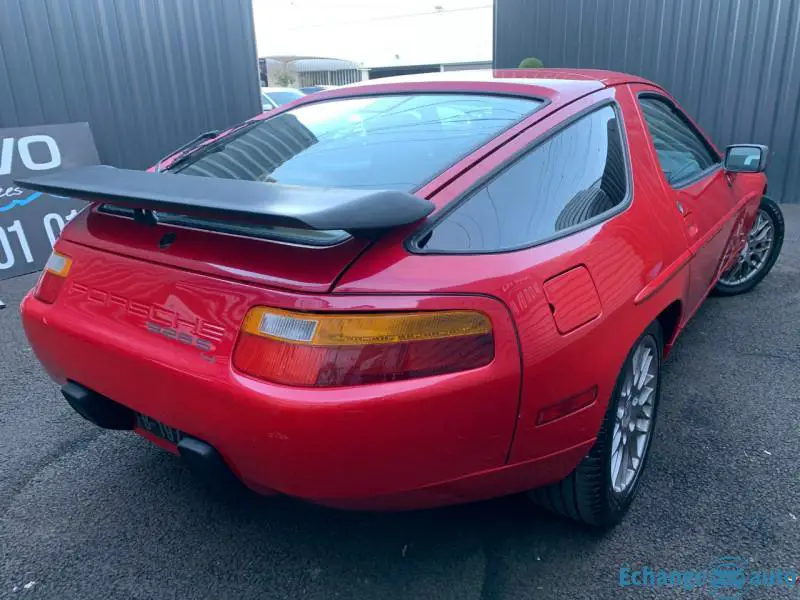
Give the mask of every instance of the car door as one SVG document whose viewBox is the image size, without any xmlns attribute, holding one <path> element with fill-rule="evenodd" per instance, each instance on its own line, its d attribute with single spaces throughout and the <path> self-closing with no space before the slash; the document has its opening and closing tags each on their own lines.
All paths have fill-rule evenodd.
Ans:
<svg viewBox="0 0 800 600">
<path fill-rule="evenodd" d="M 638 86 L 637 95 L 640 113 L 649 134 L 651 149 L 657 156 L 666 193 L 674 202 L 676 210 L 682 215 L 687 243 L 692 256 L 687 294 L 687 316 L 696 310 L 718 278 L 723 257 L 729 248 L 729 242 L 736 218 L 736 199 L 727 175 L 722 168 L 722 159 L 716 150 L 671 98 L 648 86 Z"/>
</svg>

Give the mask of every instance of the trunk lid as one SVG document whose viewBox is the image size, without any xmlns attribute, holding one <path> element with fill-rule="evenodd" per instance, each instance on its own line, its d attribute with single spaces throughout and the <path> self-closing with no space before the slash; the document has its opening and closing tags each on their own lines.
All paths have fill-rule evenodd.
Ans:
<svg viewBox="0 0 800 600">
<path fill-rule="evenodd" d="M 340 276 L 371 243 L 368 239 L 351 237 L 333 246 L 321 247 L 300 245 L 223 233 L 164 223 L 149 226 L 137 222 L 131 217 L 108 214 L 93 206 L 79 214 L 63 231 L 62 238 L 71 242 L 113 254 L 130 257 L 186 271 L 201 273 L 221 278 L 310 293 L 323 293 L 329 291 Z"/>
</svg>

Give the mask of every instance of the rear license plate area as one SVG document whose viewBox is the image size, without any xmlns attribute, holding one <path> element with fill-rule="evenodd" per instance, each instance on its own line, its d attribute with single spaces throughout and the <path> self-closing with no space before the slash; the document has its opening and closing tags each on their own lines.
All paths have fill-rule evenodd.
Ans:
<svg viewBox="0 0 800 600">
<path fill-rule="evenodd" d="M 161 422 L 144 415 L 136 413 L 136 428 L 176 446 L 184 436 L 183 432 L 167 425 Z"/>
</svg>

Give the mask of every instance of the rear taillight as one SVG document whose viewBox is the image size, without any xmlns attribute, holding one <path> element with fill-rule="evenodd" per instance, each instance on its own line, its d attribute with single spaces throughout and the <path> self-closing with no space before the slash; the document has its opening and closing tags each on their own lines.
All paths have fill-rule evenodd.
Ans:
<svg viewBox="0 0 800 600">
<path fill-rule="evenodd" d="M 308 314 L 258 307 L 248 311 L 234 354 L 234 365 L 242 372 L 261 379 L 286 385 L 305 386 L 346 386 L 399 380 L 460 371 L 484 366 L 493 360 L 494 346 L 491 323 L 486 315 L 477 312 L 460 311 L 374 314 Z"/>
<path fill-rule="evenodd" d="M 43 270 L 34 292 L 34 297 L 43 302 L 52 304 L 54 303 L 68 275 L 72 265 L 72 259 L 67 256 L 54 251 L 49 258 Z"/>
</svg>

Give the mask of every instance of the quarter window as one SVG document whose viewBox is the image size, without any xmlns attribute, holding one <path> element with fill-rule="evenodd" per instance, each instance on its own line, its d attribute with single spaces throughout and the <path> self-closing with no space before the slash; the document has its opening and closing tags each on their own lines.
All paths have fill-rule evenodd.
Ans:
<svg viewBox="0 0 800 600">
<path fill-rule="evenodd" d="M 668 182 L 675 187 L 693 179 L 699 174 L 719 163 L 720 159 L 706 141 L 692 126 L 683 113 L 667 101 L 652 97 L 642 97 L 640 103 L 662 170 Z"/>
<path fill-rule="evenodd" d="M 533 245 L 591 222 L 619 206 L 627 197 L 627 171 L 620 121 L 612 106 L 606 106 L 581 118 L 537 146 L 466 199 L 430 232 L 421 238 L 417 245 L 426 250 L 449 252 L 488 252 L 508 250 Z"/>
</svg>

